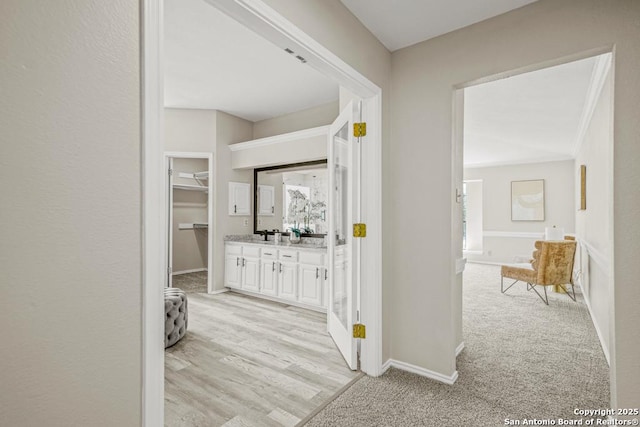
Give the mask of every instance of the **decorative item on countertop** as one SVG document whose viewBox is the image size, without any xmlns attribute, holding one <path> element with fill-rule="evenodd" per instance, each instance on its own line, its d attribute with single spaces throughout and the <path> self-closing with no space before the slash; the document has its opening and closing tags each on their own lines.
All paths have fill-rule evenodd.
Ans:
<svg viewBox="0 0 640 427">
<path fill-rule="evenodd" d="M 274 242 L 276 245 L 280 244 L 281 240 L 281 236 L 282 236 L 281 232 L 277 229 L 274 229 Z"/>
<path fill-rule="evenodd" d="M 294 227 L 290 228 L 289 241 L 291 243 L 299 243 L 301 240 L 301 232 L 299 228 L 292 228 Z"/>
</svg>

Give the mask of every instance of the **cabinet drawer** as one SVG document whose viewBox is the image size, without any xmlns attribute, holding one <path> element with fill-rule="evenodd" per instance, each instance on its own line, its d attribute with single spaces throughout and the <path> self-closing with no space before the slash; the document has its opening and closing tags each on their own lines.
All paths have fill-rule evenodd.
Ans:
<svg viewBox="0 0 640 427">
<path fill-rule="evenodd" d="M 300 263 L 316 265 L 324 265 L 324 254 L 315 252 L 309 252 L 299 251 L 299 261 Z"/>
<path fill-rule="evenodd" d="M 278 252 L 276 249 L 268 248 L 262 248 L 261 251 L 261 255 L 262 259 L 274 260 L 277 259 Z"/>
<path fill-rule="evenodd" d="M 228 255 L 241 255 L 242 251 L 242 246 L 238 245 L 227 244 L 225 247 L 225 253 Z"/>
<path fill-rule="evenodd" d="M 279 254 L 279 259 L 286 262 L 297 262 L 298 256 L 298 252 L 296 251 L 285 250 L 281 250 Z"/>
<path fill-rule="evenodd" d="M 260 247 L 254 246 L 244 246 L 243 249 L 243 253 L 244 257 L 251 258 L 259 258 L 260 254 Z"/>
</svg>

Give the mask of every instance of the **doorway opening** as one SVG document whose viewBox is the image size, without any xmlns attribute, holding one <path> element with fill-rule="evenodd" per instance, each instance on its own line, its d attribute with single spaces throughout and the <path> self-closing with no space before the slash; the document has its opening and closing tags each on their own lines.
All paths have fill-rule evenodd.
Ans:
<svg viewBox="0 0 640 427">
<path fill-rule="evenodd" d="M 359 302 L 359 321 L 367 325 L 367 341 L 361 344 L 361 370 L 371 375 L 378 375 L 382 372 L 381 353 L 381 214 L 381 178 L 380 173 L 381 153 L 381 90 L 342 61 L 329 52 L 261 2 L 255 2 L 249 5 L 220 1 L 210 1 L 210 3 L 279 47 L 289 49 L 305 59 L 307 65 L 334 79 L 349 93 L 362 100 L 362 120 L 367 120 L 368 142 L 362 148 L 362 173 L 363 180 L 362 197 L 359 201 L 362 215 L 359 222 L 366 222 L 370 235 L 366 241 L 358 242 L 361 258 L 352 273 L 360 276 L 367 286 L 357 292 L 354 300 Z M 157 353 L 154 338 L 160 331 L 154 328 L 152 309 L 145 312 L 145 424 L 150 425 L 161 425 L 162 419 L 162 401 L 158 399 L 157 387 L 149 386 L 158 380 L 150 378 L 153 373 L 157 373 L 158 361 L 162 359 L 162 353 Z M 145 63 L 162 63 L 161 51 L 148 52 L 148 48 L 159 47 L 155 42 L 162 19 L 161 10 L 151 7 L 145 15 L 145 54 Z M 158 295 L 145 279 L 145 306 Z M 158 111 L 157 99 L 145 95 L 145 111 Z M 160 133 L 152 118 L 145 121 L 146 134 Z M 224 152 L 221 147 L 216 147 L 216 159 L 218 163 Z M 161 81 L 161 70 L 149 69 L 150 74 L 156 73 L 157 81 Z M 153 173 L 148 176 L 145 170 L 145 182 L 154 183 Z M 153 263 L 154 255 L 147 252 L 144 256 Z M 213 280 L 213 291 L 217 292 L 218 281 Z M 158 88 L 146 86 L 149 94 Z M 219 191 L 224 182 L 214 188 L 214 193 Z M 270 22 L 270 26 L 266 29 L 263 22 Z M 161 113 L 155 123 L 161 122 Z M 148 60 L 154 56 L 157 60 Z"/>
<path fill-rule="evenodd" d="M 558 397 L 568 403 L 560 410 L 568 410 L 588 398 L 608 405 L 609 314 L 614 309 L 610 291 L 613 285 L 611 270 L 613 211 L 612 60 L 610 52 L 594 56 L 587 55 L 520 73 L 485 78 L 479 83 L 466 84 L 455 90 L 454 143 L 455 160 L 454 187 L 462 197 L 454 206 L 456 226 L 452 238 L 458 253 L 468 261 L 466 270 L 458 272 L 460 328 L 457 332 L 458 341 L 457 364 L 465 366 L 473 352 L 491 352 L 494 362 L 505 368 L 495 374 L 506 377 L 516 386 L 523 378 L 517 372 L 527 371 L 529 385 L 548 374 L 545 366 L 533 366 L 526 358 L 536 349 L 545 348 L 545 360 L 557 370 L 552 388 L 542 384 L 535 393 L 548 395 L 562 389 Z M 526 282 L 521 282 L 504 292 L 500 292 L 501 265 L 537 271 L 537 241 L 575 239 L 575 252 L 569 259 L 566 286 L 576 285 L 577 302 L 561 291 L 549 291 L 548 306 L 541 302 Z M 474 213 L 470 206 L 471 183 L 481 183 L 481 208 Z M 575 379 L 584 377 L 584 372 L 590 372 L 585 381 L 606 385 L 589 389 L 585 395 L 580 395 Z M 481 224 L 479 241 L 471 244 L 470 222 Z M 585 183 L 581 172 L 585 167 L 596 175 Z M 585 192 L 592 204 L 586 210 L 581 203 Z M 500 396 L 501 391 L 496 389 L 491 393 Z M 517 367 L 512 372 L 507 366 Z"/>
<path fill-rule="evenodd" d="M 208 227 L 213 223 L 214 201 L 213 192 L 214 184 L 213 155 L 209 153 L 179 152 L 167 152 L 165 156 L 167 184 L 166 183 L 167 247 L 166 254 L 167 264 L 166 287 L 177 287 L 189 292 L 211 292 L 214 274 L 213 263 L 213 244 L 215 236 L 212 228 Z"/>
</svg>

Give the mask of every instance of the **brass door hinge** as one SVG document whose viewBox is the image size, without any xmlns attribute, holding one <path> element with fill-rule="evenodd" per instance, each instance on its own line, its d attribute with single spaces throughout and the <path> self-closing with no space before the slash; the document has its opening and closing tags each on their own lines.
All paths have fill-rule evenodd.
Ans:
<svg viewBox="0 0 640 427">
<path fill-rule="evenodd" d="M 360 238 L 362 238 L 366 237 L 366 224 L 362 223 L 355 223 L 357 224 L 353 224 L 353 237 Z"/>
<path fill-rule="evenodd" d="M 363 122 L 359 123 L 354 123 L 353 128 L 354 126 L 354 137 L 361 137 L 366 136 L 366 122 Z"/>
<path fill-rule="evenodd" d="M 364 339 L 366 338 L 366 327 L 364 324 L 356 323 L 357 324 L 353 324 L 353 338 L 357 338 Z"/>
</svg>

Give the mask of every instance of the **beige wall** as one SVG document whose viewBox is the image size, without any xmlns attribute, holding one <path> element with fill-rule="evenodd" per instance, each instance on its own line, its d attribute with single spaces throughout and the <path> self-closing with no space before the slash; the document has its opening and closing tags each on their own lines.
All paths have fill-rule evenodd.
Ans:
<svg viewBox="0 0 640 427">
<path fill-rule="evenodd" d="M 589 302 L 593 320 L 599 332 L 605 354 L 609 355 L 610 339 L 610 320 L 611 312 L 610 307 L 613 284 L 611 276 L 612 222 L 612 177 L 613 143 L 612 126 L 612 96 L 613 86 L 610 72 L 605 82 L 583 141 L 577 154 L 575 165 L 576 188 L 580 188 L 580 165 L 587 165 L 587 210 L 576 211 L 576 235 L 587 247 L 583 245 L 577 259 L 580 267 L 579 279 L 585 298 Z M 576 206 L 580 206 L 579 197 L 576 201 Z"/>
<path fill-rule="evenodd" d="M 315 107 L 303 110 L 282 116 L 256 122 L 254 122 L 253 129 L 253 139 L 262 138 L 302 130 L 331 124 L 336 118 L 339 112 L 338 99 L 336 101 Z"/>
<path fill-rule="evenodd" d="M 231 169 L 231 153 L 227 145 L 244 141 L 251 140 L 253 133 L 252 122 L 218 111 L 216 122 L 216 154 L 214 159 L 216 180 L 215 208 L 214 255 L 214 290 L 224 289 L 224 235 L 233 234 L 248 234 L 253 233 L 253 216 L 229 216 L 228 211 L 229 182 L 238 182 L 249 183 L 253 187 L 253 170 L 237 170 Z M 253 188 L 251 192 L 251 211 L 253 211 Z"/>
<path fill-rule="evenodd" d="M 48 2 L 29 0 L 3 0 L 0 4 L 0 135 L 2 150 L 0 157 L 0 200 L 0 263 L 2 267 L 0 323 L 5 326 L 0 352 L 2 371 L 0 385 L 0 423 L 9 426 L 135 426 L 141 423 L 142 334 L 141 271 L 140 45 L 139 2 L 119 0 L 107 2 L 91 0 Z"/>
<path fill-rule="evenodd" d="M 482 212 L 483 222 L 483 230 L 488 232 L 525 233 L 544 233 L 546 227 L 556 226 L 564 228 L 565 233 L 575 233 L 575 189 L 574 160 L 475 168 L 464 168 L 464 179 L 482 180 L 483 188 Z M 543 179 L 545 192 L 545 221 L 511 221 L 511 181 L 531 180 Z M 534 241 L 540 238 L 504 237 L 487 236 L 483 238 L 482 254 L 469 254 L 465 256 L 471 261 L 494 262 L 498 263 L 521 262 L 521 259 L 529 259 L 533 250 Z"/>
<path fill-rule="evenodd" d="M 637 193 L 640 125 L 636 115 L 640 108 L 640 82 L 637 78 L 640 61 L 638 17 L 640 13 L 640 1 L 603 2 L 594 0 L 564 1 L 541 0 L 528 6 L 431 40 L 394 52 L 392 56 L 392 137 L 394 148 L 391 159 L 391 182 L 397 196 L 393 198 L 391 222 L 386 222 L 393 235 L 402 236 L 391 243 L 391 264 L 405 267 L 394 269 L 395 285 L 392 311 L 393 357 L 448 375 L 454 368 L 452 361 L 454 342 L 449 332 L 453 328 L 451 290 L 452 217 L 450 188 L 439 184 L 451 181 L 452 174 L 461 179 L 462 169 L 452 170 L 452 91 L 455 86 L 493 75 L 576 58 L 587 52 L 601 52 L 603 48 L 615 46 L 614 187 L 614 314 L 615 335 L 611 338 L 612 405 L 622 407 L 636 407 L 640 401 L 640 336 L 637 332 L 640 316 L 637 304 L 640 299 L 640 287 L 633 285 L 640 274 L 640 263 L 635 262 L 639 249 L 637 216 L 640 211 L 640 198 L 629 196 Z M 413 325 L 425 325 L 422 334 L 416 335 Z M 417 181 L 425 191 L 411 192 Z"/>
<path fill-rule="evenodd" d="M 165 147 L 165 151 L 184 152 L 198 152 L 211 153 L 215 152 L 216 110 L 181 109 L 171 108 L 165 108 L 164 113 Z"/>
</svg>

